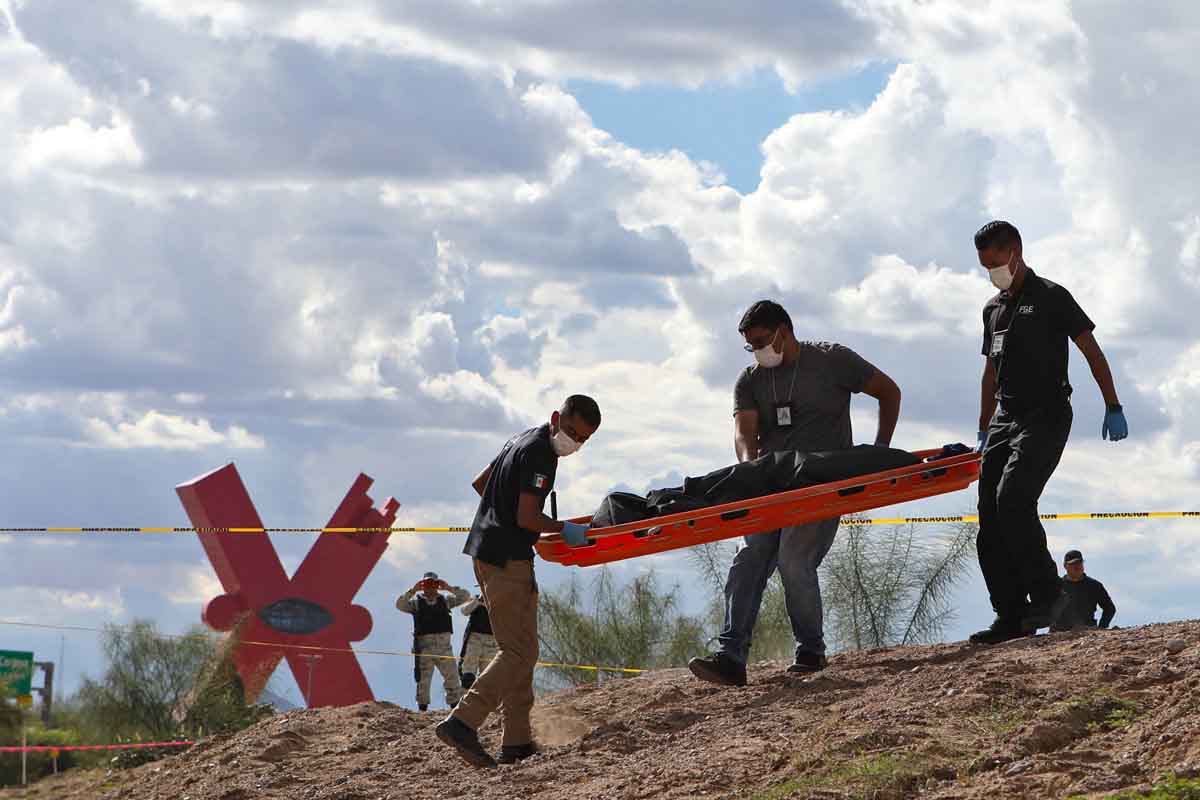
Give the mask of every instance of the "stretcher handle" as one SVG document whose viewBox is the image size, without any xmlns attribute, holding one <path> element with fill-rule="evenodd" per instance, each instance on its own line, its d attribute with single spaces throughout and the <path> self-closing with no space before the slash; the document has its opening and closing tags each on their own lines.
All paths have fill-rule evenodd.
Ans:
<svg viewBox="0 0 1200 800">
<path fill-rule="evenodd" d="M 979 462 L 981 454 L 973 452 L 925 463 L 924 459 L 941 452 L 941 448 L 912 451 L 914 457 L 921 459 L 921 463 L 828 483 L 705 508 L 690 512 L 682 512 L 589 531 L 588 540 L 600 539 L 655 527 L 665 527 L 678 523 L 720 516 L 729 512 L 753 509 L 841 492 L 842 490 L 869 486 L 923 473 L 947 470 L 952 467 Z M 562 541 L 560 533 L 542 534 L 541 541 L 550 544 Z M 590 524 L 591 515 L 569 520 L 582 524 Z"/>
</svg>

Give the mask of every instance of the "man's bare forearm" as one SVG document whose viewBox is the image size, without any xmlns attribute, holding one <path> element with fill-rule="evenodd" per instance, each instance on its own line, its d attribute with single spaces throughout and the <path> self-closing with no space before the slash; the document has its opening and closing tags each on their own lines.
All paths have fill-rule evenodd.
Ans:
<svg viewBox="0 0 1200 800">
<path fill-rule="evenodd" d="M 752 443 L 744 437 L 735 437 L 735 450 L 739 464 L 740 463 L 753 460 L 759 456 L 759 449 L 757 441 Z"/>
<path fill-rule="evenodd" d="M 901 396 L 899 390 L 894 393 L 890 393 L 879 400 L 879 418 L 875 445 L 885 447 L 890 446 L 898 420 L 901 406 Z"/>
<path fill-rule="evenodd" d="M 537 513 L 521 517 L 518 521 L 518 525 L 522 528 L 537 533 L 558 533 L 562 531 L 563 527 L 563 521 L 553 519 L 538 511 Z"/>
<path fill-rule="evenodd" d="M 1092 374 L 1101 392 L 1107 406 L 1119 405 L 1119 401 L 1110 367 L 1103 352 L 1097 348 L 1088 355 L 1087 359 Z"/>
</svg>

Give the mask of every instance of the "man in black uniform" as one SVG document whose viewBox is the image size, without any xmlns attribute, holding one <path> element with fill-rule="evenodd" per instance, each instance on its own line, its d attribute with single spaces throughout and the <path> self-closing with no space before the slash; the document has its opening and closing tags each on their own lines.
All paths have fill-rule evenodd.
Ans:
<svg viewBox="0 0 1200 800">
<path fill-rule="evenodd" d="M 1103 584 L 1085 573 L 1083 557 L 1079 550 L 1069 550 L 1064 557 L 1064 566 L 1067 574 L 1062 578 L 1062 588 L 1068 599 L 1065 607 L 1052 627 L 1056 631 L 1064 631 L 1084 627 L 1092 627 L 1107 628 L 1115 615 L 1116 608 Z M 1095 616 L 1095 611 L 1098 606 L 1102 612 L 1098 625 Z"/>
<path fill-rule="evenodd" d="M 1073 416 L 1069 400 L 1072 390 L 1068 380 L 1068 340 L 1074 341 L 1088 363 L 1107 405 L 1101 436 L 1117 442 L 1129 432 L 1106 359 L 1092 333 L 1095 326 L 1066 289 L 1035 274 L 1023 261 L 1021 235 L 1011 223 L 993 220 L 974 235 L 979 260 L 1000 292 L 983 309 L 985 370 L 982 377 L 979 447 L 983 454 L 979 486 L 979 529 L 977 544 L 979 562 L 996 616 L 991 626 L 970 636 L 971 642 L 992 644 L 1031 634 L 1050 625 L 1065 601 L 1038 513 L 1038 498 L 1060 459 L 1069 434 Z"/>
<path fill-rule="evenodd" d="M 554 520 L 543 513 L 545 500 L 554 486 L 558 460 L 577 451 L 601 424 L 600 410 L 593 398 L 572 394 L 548 422 L 509 439 L 493 462 L 476 477 L 472 485 L 482 497 L 463 552 L 471 557 L 499 651 L 452 712 L 436 729 L 436 735 L 475 767 L 496 766 L 496 760 L 482 748 L 477 735 L 478 728 L 493 711 L 499 709 L 504 719 L 500 763 L 513 763 L 535 753 L 529 716 L 534 702 L 533 673 L 538 654 L 537 617 L 537 588 L 533 567 L 534 545 L 543 532 L 559 533 L 572 547 L 587 543 L 587 525 Z"/>
</svg>

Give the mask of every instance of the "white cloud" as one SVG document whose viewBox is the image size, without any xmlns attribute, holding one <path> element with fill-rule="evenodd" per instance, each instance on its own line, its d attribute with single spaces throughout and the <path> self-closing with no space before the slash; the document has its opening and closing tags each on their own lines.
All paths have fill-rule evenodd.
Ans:
<svg viewBox="0 0 1200 800">
<path fill-rule="evenodd" d="M 203 563 L 184 569 L 182 575 L 177 575 L 172 581 L 173 588 L 168 589 L 165 596 L 170 603 L 203 607 L 207 602 L 225 593 L 210 564 Z"/>
<path fill-rule="evenodd" d="M 34 585 L 8 585 L 0 590 L 0 604 L 5 609 L 4 618 L 16 621 L 61 624 L 70 620 L 79 620 L 81 615 L 88 617 L 98 614 L 108 618 L 117 618 L 123 615 L 126 609 L 125 599 L 120 588 L 105 588 L 92 591 L 42 587 Z"/>
<path fill-rule="evenodd" d="M 758 67 L 773 67 L 791 84 L 865 61 L 875 52 L 876 24 L 853 3 L 821 0 L 801 4 L 773 1 L 757 5 L 750 14 L 714 0 L 692 3 L 684 16 L 667 7 L 628 1 L 600 3 L 589 0 L 526 0 L 483 6 L 471 0 L 424 0 L 394 7 L 361 2 L 315 2 L 285 6 L 268 0 L 179 4 L 155 0 L 142 0 L 143 6 L 171 19 L 202 21 L 218 35 L 241 36 L 249 29 L 269 30 L 330 47 L 370 48 L 429 57 L 474 68 L 529 72 L 555 77 L 586 77 L 629 85 L 644 81 L 670 81 L 693 86 L 707 80 L 732 80 Z"/>
<path fill-rule="evenodd" d="M 748 258 L 782 288 L 820 295 L 865 274 L 872 258 L 888 252 L 929 261 L 961 252 L 980 213 L 978 197 L 991 149 L 984 136 L 948 123 L 946 92 L 922 66 L 901 64 L 871 106 L 861 113 L 821 112 L 796 115 L 765 140 L 762 184 L 742 205 Z"/>
<path fill-rule="evenodd" d="M 150 410 L 135 421 L 114 423 L 93 417 L 84 421 L 84 434 L 94 446 L 117 449 L 139 449 L 194 450 L 219 446 L 239 450 L 264 448 L 266 443 L 263 437 L 256 435 L 237 425 L 230 425 L 225 432 L 216 431 L 208 420 L 201 418 L 191 419 Z"/>
<path fill-rule="evenodd" d="M 23 153 L 18 159 L 18 164 L 25 168 L 67 168 L 76 167 L 93 170 L 120 165 L 139 165 L 143 159 L 143 154 L 135 139 L 128 121 L 115 119 L 108 126 L 94 127 L 83 119 L 74 118 L 65 124 L 33 132 Z"/>
<path fill-rule="evenodd" d="M 979 298 L 987 293 L 987 283 L 981 272 L 965 274 L 931 264 L 923 269 L 916 268 L 895 255 L 873 257 L 871 273 L 855 286 L 844 286 L 834 292 L 834 309 L 841 327 L 902 340 L 943 336 L 970 337 L 977 332 L 979 320 L 963 314 L 963 309 L 977 305 Z"/>
<path fill-rule="evenodd" d="M 1179 253 L 1179 264 L 1181 275 L 1185 282 L 1200 289 L 1200 214 L 1187 221 L 1176 223 L 1176 229 L 1184 236 Z"/>
</svg>

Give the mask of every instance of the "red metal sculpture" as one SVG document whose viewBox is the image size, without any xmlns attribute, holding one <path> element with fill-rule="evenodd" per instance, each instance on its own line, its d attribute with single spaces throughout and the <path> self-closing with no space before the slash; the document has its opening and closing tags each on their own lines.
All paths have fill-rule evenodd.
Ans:
<svg viewBox="0 0 1200 800">
<path fill-rule="evenodd" d="M 203 610 L 202 620 L 216 631 L 238 630 L 233 657 L 249 703 L 256 699 L 282 658 L 286 658 L 309 707 L 346 705 L 374 699 L 367 680 L 349 643 L 367 638 L 373 626 L 369 610 L 351 602 L 387 546 L 388 532 L 320 534 L 293 577 L 289 581 L 268 534 L 216 532 L 202 529 L 257 528 L 264 527 L 233 463 L 175 487 L 182 503 L 219 578 L 225 593 L 211 600 Z M 325 527 L 334 528 L 391 528 L 400 503 L 389 497 L 380 512 L 366 492 L 374 480 L 361 473 Z M 304 659 L 305 654 L 320 654 L 314 673 L 314 659 Z"/>
</svg>

